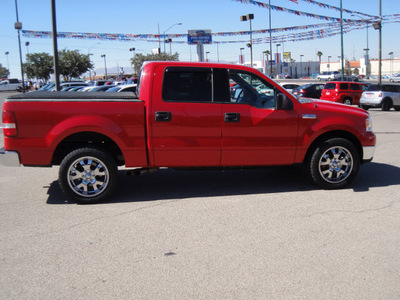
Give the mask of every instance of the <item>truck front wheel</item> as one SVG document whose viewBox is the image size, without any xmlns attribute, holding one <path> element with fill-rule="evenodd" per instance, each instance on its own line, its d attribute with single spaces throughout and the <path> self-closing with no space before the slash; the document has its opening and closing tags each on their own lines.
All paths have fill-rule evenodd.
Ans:
<svg viewBox="0 0 400 300">
<path fill-rule="evenodd" d="M 308 168 L 313 181 L 319 186 L 324 189 L 338 189 L 343 187 L 350 183 L 356 176 L 358 172 L 360 164 L 360 156 L 355 146 L 348 140 L 341 138 L 331 138 L 319 144 L 313 152 L 308 162 Z"/>
<path fill-rule="evenodd" d="M 109 153 L 94 147 L 88 147 L 75 150 L 68 154 L 63 160 L 60 166 L 59 175 L 59 182 L 62 189 L 69 197 L 82 204 L 98 203 L 107 199 L 117 184 L 118 172 L 117 165 L 114 159 Z"/>
</svg>

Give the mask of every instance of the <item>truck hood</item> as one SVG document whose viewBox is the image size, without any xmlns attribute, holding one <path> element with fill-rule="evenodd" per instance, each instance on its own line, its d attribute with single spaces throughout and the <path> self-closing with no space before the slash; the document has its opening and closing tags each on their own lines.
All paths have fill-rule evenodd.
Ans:
<svg viewBox="0 0 400 300">
<path fill-rule="evenodd" d="M 357 115 L 362 117 L 366 117 L 370 114 L 364 110 L 360 108 L 339 103 L 328 101 L 316 99 L 308 98 L 303 98 L 301 97 L 297 99 L 302 105 L 302 111 L 308 113 L 312 111 L 316 113 L 320 111 L 336 113 L 340 114 Z"/>
</svg>

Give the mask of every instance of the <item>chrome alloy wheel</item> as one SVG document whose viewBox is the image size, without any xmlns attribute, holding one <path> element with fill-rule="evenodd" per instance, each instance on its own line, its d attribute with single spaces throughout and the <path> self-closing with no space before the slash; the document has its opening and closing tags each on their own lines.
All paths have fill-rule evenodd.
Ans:
<svg viewBox="0 0 400 300">
<path fill-rule="evenodd" d="M 347 179 L 351 173 L 353 168 L 353 158 L 349 150 L 343 147 L 337 146 L 330 148 L 324 152 L 319 161 L 319 172 L 323 179 L 329 183 L 339 183 Z"/>
<path fill-rule="evenodd" d="M 98 195 L 102 193 L 106 188 L 109 182 L 109 172 L 107 168 L 103 162 L 97 158 L 87 156 L 89 157 L 81 157 L 73 162 L 70 166 L 68 170 L 68 182 L 71 188 L 74 192 L 80 196 L 85 197 L 93 197 Z"/>
</svg>

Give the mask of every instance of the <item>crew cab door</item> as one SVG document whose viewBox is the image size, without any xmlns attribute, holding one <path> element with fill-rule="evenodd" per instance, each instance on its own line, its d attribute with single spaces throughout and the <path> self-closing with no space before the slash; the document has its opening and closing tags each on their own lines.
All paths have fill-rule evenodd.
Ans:
<svg viewBox="0 0 400 300">
<path fill-rule="evenodd" d="M 211 68 L 201 67 L 192 67 L 172 66 L 166 67 L 162 65 L 157 67 L 155 72 L 151 113 L 150 149 L 153 149 L 154 165 L 159 166 L 191 167 L 196 166 L 219 166 L 221 161 L 221 130 L 222 124 L 221 115 L 222 105 L 214 100 L 213 81 L 213 73 Z"/>
<path fill-rule="evenodd" d="M 293 108 L 293 104 L 289 98 L 291 106 L 284 109 L 276 109 L 278 93 L 282 93 L 279 89 L 258 75 L 249 72 L 238 70 L 229 70 L 227 78 L 232 82 L 236 83 L 235 91 L 231 93 L 229 102 L 223 104 L 222 110 L 224 118 L 222 128 L 222 165 L 225 166 L 241 165 L 245 166 L 268 165 L 278 165 L 293 164 L 296 151 L 299 118 L 298 114 Z"/>
</svg>

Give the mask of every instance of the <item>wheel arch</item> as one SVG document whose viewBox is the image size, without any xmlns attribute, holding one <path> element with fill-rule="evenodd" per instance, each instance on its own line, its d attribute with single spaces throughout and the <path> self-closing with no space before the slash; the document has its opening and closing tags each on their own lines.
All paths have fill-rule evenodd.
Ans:
<svg viewBox="0 0 400 300">
<path fill-rule="evenodd" d="M 53 154 L 52 161 L 52 165 L 60 165 L 64 157 L 70 152 L 79 148 L 90 146 L 95 146 L 104 149 L 112 155 L 119 166 L 124 165 L 125 161 L 123 154 L 120 148 L 117 143 L 107 136 L 103 134 L 96 132 L 86 131 L 72 134 L 64 138 L 57 146 Z"/>
<path fill-rule="evenodd" d="M 326 132 L 322 134 L 314 140 L 308 148 L 306 154 L 304 158 L 303 163 L 308 161 L 311 157 L 314 151 L 318 146 L 320 144 L 323 142 L 332 138 L 343 138 L 351 142 L 356 148 L 359 154 L 360 160 L 361 161 L 362 161 L 363 155 L 363 150 L 361 142 L 359 141 L 355 135 L 347 131 L 342 130 L 338 130 L 336 131 L 332 131 Z"/>
</svg>

